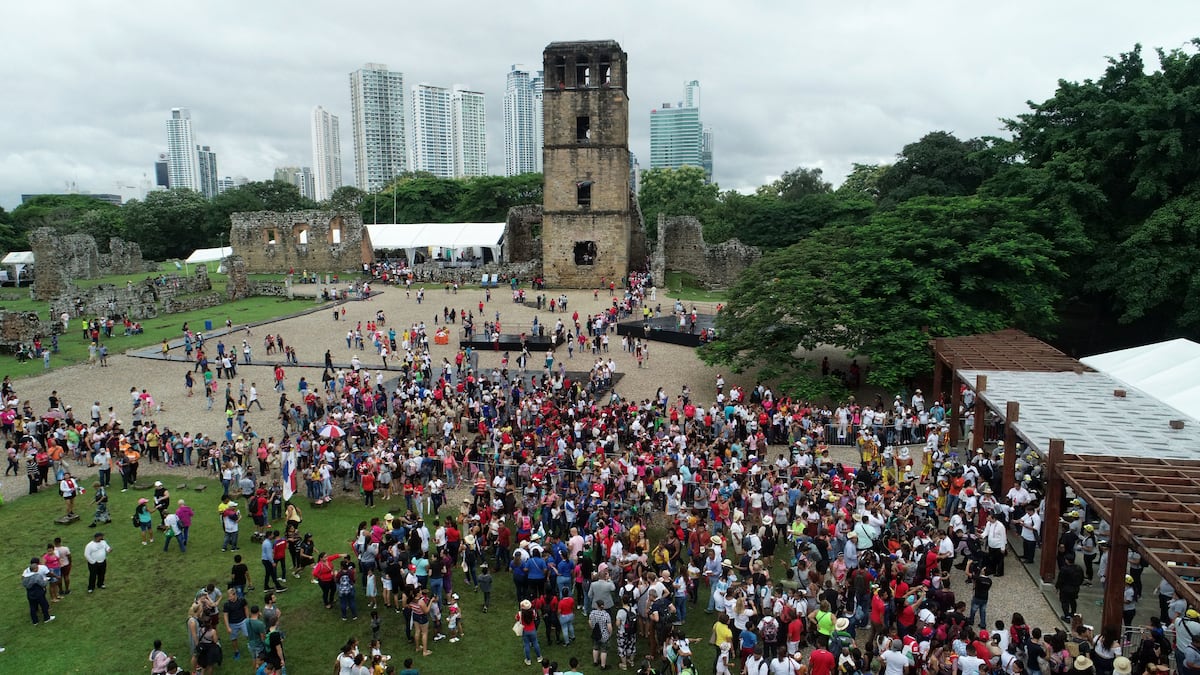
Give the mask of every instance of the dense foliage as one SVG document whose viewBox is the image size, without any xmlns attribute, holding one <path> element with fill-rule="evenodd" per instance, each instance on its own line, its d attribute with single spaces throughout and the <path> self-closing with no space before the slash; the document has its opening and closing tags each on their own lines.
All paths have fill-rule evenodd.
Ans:
<svg viewBox="0 0 1200 675">
<path fill-rule="evenodd" d="M 1185 49 L 1157 52 L 1158 68 L 1147 68 L 1139 47 L 1112 60 L 1099 80 L 1060 81 L 1054 96 L 1005 124 L 1010 137 L 962 140 L 938 130 L 903 148 L 891 166 L 857 165 L 840 188 L 828 194 L 817 172 L 797 169 L 752 196 L 724 193 L 703 208 L 706 235 L 716 240 L 731 236 L 773 249 L 740 280 L 719 323 L 725 338 L 701 351 L 707 360 L 741 369 L 761 367 L 803 392 L 822 388 L 796 348 L 830 344 L 870 358 L 869 382 L 895 388 L 930 370 L 929 338 L 1015 327 L 1050 337 L 1063 313 L 1093 317 L 1096 325 L 1132 324 L 1143 341 L 1200 333 L 1200 184 L 1200 39 Z"/>
</svg>

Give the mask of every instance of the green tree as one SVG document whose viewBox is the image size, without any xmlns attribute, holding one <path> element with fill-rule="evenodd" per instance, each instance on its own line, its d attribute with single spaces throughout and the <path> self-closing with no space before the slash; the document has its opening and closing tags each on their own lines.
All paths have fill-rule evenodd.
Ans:
<svg viewBox="0 0 1200 675">
<path fill-rule="evenodd" d="M 700 167 L 684 166 L 676 169 L 663 168 L 647 170 L 642 175 L 638 199 L 650 242 L 657 236 L 657 220 L 659 215 L 670 216 L 694 216 L 703 223 L 707 222 L 718 202 L 720 191 L 718 185 L 707 182 L 704 170 Z"/>
<path fill-rule="evenodd" d="M 786 172 L 778 179 L 757 189 L 757 194 L 761 196 L 768 196 L 790 201 L 795 201 L 810 195 L 826 194 L 832 192 L 832 185 L 823 179 L 823 169 L 799 167 L 793 170 Z"/>
<path fill-rule="evenodd" d="M 110 237 L 124 235 L 123 208 L 87 195 L 66 194 L 62 195 L 40 195 L 20 204 L 11 215 L 13 234 L 12 245 L 19 249 L 27 247 L 27 233 L 38 227 L 51 227 L 63 234 L 86 233 L 94 236 L 101 251 L 107 251 Z"/>
<path fill-rule="evenodd" d="M 131 200 L 123 206 L 126 230 L 129 239 L 138 243 L 145 257 L 152 260 L 185 257 L 194 250 L 215 243 L 208 239 L 206 229 L 210 216 L 211 203 L 202 195 L 187 188 L 150 192 L 143 201 Z"/>
<path fill-rule="evenodd" d="M 1045 229 L 1049 214 L 1032 206 L 1027 199 L 915 198 L 889 211 L 878 212 L 862 225 L 820 228 L 793 246 L 768 253 L 739 279 L 718 322 L 721 339 L 701 349 L 702 358 L 711 363 L 731 365 L 736 371 L 762 367 L 762 377 L 785 377 L 795 384 L 813 376 L 813 366 L 797 355 L 797 348 L 810 350 L 825 343 L 871 358 L 868 382 L 887 388 L 898 386 L 932 366 L 926 340 L 934 337 L 977 333 L 1013 326 L 1043 333 L 1054 324 L 1057 281 L 1061 278 L 1055 247 L 1037 231 Z"/>
<path fill-rule="evenodd" d="M 874 200 L 879 198 L 879 181 L 881 177 L 892 165 L 868 164 L 854 163 L 851 171 L 835 192 L 840 196 L 851 197 L 862 197 Z"/>
<path fill-rule="evenodd" d="M 541 173 L 528 173 L 515 176 L 482 176 L 459 181 L 461 188 L 453 217 L 459 222 L 500 222 L 506 220 L 509 209 L 516 206 L 532 204 L 541 204 L 543 200 L 543 177 Z"/>
<path fill-rule="evenodd" d="M 1063 229 L 1081 254 L 1071 259 L 1065 292 L 1078 303 L 1113 311 L 1124 322 L 1148 320 L 1152 326 L 1177 327 L 1200 325 L 1190 312 L 1179 310 L 1187 287 L 1176 261 L 1189 255 L 1194 190 L 1200 185 L 1200 128 L 1194 112 L 1200 108 L 1200 39 L 1196 39 L 1189 50 L 1157 51 L 1158 68 L 1147 68 L 1140 45 L 1112 59 L 1100 77 L 1079 82 L 1060 81 L 1053 97 L 1039 103 L 1030 102 L 1030 112 L 1004 122 L 1014 138 L 1000 147 L 1014 160 L 982 188 L 995 194 L 1028 196 L 1041 206 L 1055 211 Z M 1176 242 L 1180 247 L 1172 258 L 1163 242 Z"/>
<path fill-rule="evenodd" d="M 11 214 L 6 211 L 3 207 L 0 207 L 0 250 L 5 252 L 17 250 L 25 250 L 27 242 L 17 232 L 13 223 Z"/>
<path fill-rule="evenodd" d="M 981 139 L 960 140 L 949 132 L 937 131 L 928 134 L 915 143 L 906 145 L 895 163 L 878 176 L 877 183 L 881 206 L 890 207 L 911 198 L 922 196 L 955 196 L 972 195 L 989 174 L 983 154 L 988 148 L 987 143 Z"/>
<path fill-rule="evenodd" d="M 320 204 L 320 207 L 327 210 L 359 212 L 364 202 L 367 198 L 367 193 L 353 186 L 342 186 L 333 191 L 329 198 Z"/>
<path fill-rule="evenodd" d="M 731 190 L 722 194 L 720 202 L 705 225 L 706 243 L 718 243 L 734 236 L 745 243 L 767 249 L 786 247 L 797 242 L 815 230 L 828 226 L 861 224 L 870 214 L 874 206 L 869 200 L 858 198 L 848 198 L 828 193 L 807 195 L 795 200 L 780 199 L 774 196 L 744 195 Z"/>
</svg>

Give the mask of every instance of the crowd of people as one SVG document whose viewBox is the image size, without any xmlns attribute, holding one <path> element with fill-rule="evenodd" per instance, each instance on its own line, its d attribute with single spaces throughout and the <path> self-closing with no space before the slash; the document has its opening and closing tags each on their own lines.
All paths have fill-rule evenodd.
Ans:
<svg viewBox="0 0 1200 675">
<path fill-rule="evenodd" d="M 595 666 L 648 673 L 814 675 L 866 673 L 1141 675 L 1176 663 L 1180 673 L 1200 669 L 1200 652 L 1187 635 L 1200 636 L 1200 616 L 1166 586 L 1156 590 L 1164 605 L 1141 644 L 1131 644 L 1113 627 L 1092 635 L 1074 605 L 1104 549 L 1105 527 L 1080 500 L 1073 500 L 1058 547 L 1039 543 L 1043 506 L 1037 456 L 1020 453 L 1016 487 L 998 494 L 1003 447 L 977 448 L 961 457 L 949 444 L 945 408 L 917 392 L 906 402 L 817 406 L 774 393 L 768 386 L 730 387 L 719 376 L 703 401 L 688 389 L 627 400 L 611 386 L 617 364 L 604 351 L 616 320 L 644 308 L 649 279 L 638 277 L 607 311 L 557 320 L 553 332 L 597 354 L 589 382 L 570 377 L 552 351 L 536 362 L 528 352 L 485 371 L 469 349 L 435 363 L 424 323 L 384 331 L 381 315 L 347 335 L 348 350 L 365 338 L 388 346 L 393 359 L 389 370 L 334 369 L 328 352 L 321 385 L 295 384 L 295 402 L 277 369 L 279 436 L 264 436 L 243 420 L 256 385 L 234 397 L 227 383 L 227 429 L 222 439 L 157 428 L 146 392 L 131 391 L 132 405 L 144 412 L 129 429 L 94 404 L 89 425 L 52 394 L 48 416 L 36 413 L 4 383 L 7 416 L 0 415 L 10 459 L 30 458 L 30 491 L 57 479 L 64 500 L 82 497 L 63 460 L 96 465 L 94 526 L 108 522 L 107 493 L 113 464 L 129 487 L 144 460 L 203 466 L 221 479 L 222 549 L 234 554 L 230 588 L 207 587 L 197 594 L 188 617 L 192 671 L 210 673 L 228 651 L 240 660 L 242 639 L 261 672 L 283 672 L 285 633 L 273 594 L 289 591 L 288 574 L 317 584 L 322 605 L 349 623 L 369 615 L 375 641 L 388 611 L 399 614 L 417 663 L 442 640 L 456 643 L 487 616 L 465 617 L 460 592 L 480 593 L 466 613 L 510 615 L 524 662 L 548 673 L 577 673 L 577 664 L 554 662 L 554 645 L 570 645 L 583 630 Z M 1031 627 L 1019 613 L 987 621 L 993 579 L 1005 574 L 1012 540 L 1029 561 L 1040 546 L 1057 557 L 1064 624 Z M 289 465 L 316 508 L 343 491 L 361 497 L 368 512 L 345 551 L 304 531 L 299 492 L 288 502 Z M 148 546 L 159 532 L 186 551 L 191 510 L 158 484 L 133 515 Z M 24 575 L 33 623 L 53 619 L 45 603 L 71 590 L 54 542 Z M 351 639 L 337 655 L 338 672 L 354 675 L 395 671 L 378 642 L 363 650 Z M 264 602 L 247 599 L 253 574 L 240 552 L 243 513 L 254 523 L 250 541 L 260 547 Z M 830 433 L 858 445 L 859 462 L 834 461 L 827 445 Z M 494 607 L 493 584 L 503 575 L 511 580 L 516 606 Z M 1142 593 L 1136 555 L 1124 580 L 1132 608 Z M 700 611 L 715 620 L 707 634 L 688 635 L 688 618 Z M 457 313 L 489 322 L 482 306 Z"/>
</svg>

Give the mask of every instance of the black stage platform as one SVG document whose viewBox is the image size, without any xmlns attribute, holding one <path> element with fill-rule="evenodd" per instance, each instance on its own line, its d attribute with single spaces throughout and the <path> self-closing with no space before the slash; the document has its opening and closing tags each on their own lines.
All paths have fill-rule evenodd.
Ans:
<svg viewBox="0 0 1200 675">
<path fill-rule="evenodd" d="M 640 338 L 656 341 L 693 347 L 697 347 L 705 343 L 701 339 L 701 331 L 712 330 L 715 326 L 716 315 L 698 314 L 695 332 L 680 331 L 678 325 L 678 318 L 674 316 L 653 317 L 647 321 L 639 320 L 618 323 L 617 328 L 618 335 Z"/>
<path fill-rule="evenodd" d="M 498 344 L 486 338 L 481 334 L 477 334 L 474 338 L 460 340 L 460 348 L 470 347 L 482 351 L 509 351 L 520 352 L 522 345 L 522 339 L 520 334 L 501 334 Z M 540 352 L 544 352 L 548 349 L 552 350 L 557 346 L 552 335 L 543 336 L 525 335 L 524 344 L 528 345 L 531 355 L 535 355 Z"/>
</svg>

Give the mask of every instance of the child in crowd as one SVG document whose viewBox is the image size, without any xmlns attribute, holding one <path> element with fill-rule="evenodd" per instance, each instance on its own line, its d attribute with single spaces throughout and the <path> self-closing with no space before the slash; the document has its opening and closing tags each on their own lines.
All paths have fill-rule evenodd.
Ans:
<svg viewBox="0 0 1200 675">
<path fill-rule="evenodd" d="M 459 594 L 452 594 L 449 605 L 447 609 L 448 617 L 448 630 L 450 637 L 449 642 L 456 643 L 464 636 L 462 617 L 458 602 L 459 598 Z"/>
<path fill-rule="evenodd" d="M 480 566 L 476 580 L 479 589 L 483 595 L 483 605 L 482 612 L 487 613 L 490 605 L 490 601 L 493 582 L 493 578 L 489 571 L 489 566 L 485 563 Z"/>
</svg>

